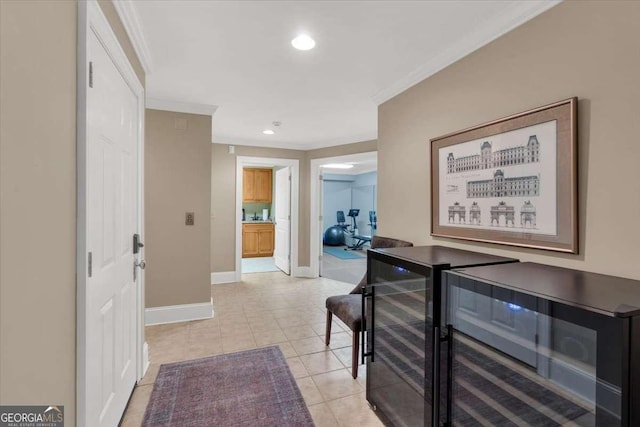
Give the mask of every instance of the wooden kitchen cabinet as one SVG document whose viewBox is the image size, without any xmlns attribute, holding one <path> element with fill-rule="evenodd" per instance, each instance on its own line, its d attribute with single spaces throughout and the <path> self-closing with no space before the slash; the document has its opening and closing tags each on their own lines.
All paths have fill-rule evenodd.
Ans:
<svg viewBox="0 0 640 427">
<path fill-rule="evenodd" d="M 245 168 L 243 171 L 243 202 L 254 201 L 256 196 L 255 177 L 255 169 L 249 169 Z"/>
<path fill-rule="evenodd" d="M 272 203 L 272 169 L 256 168 L 243 168 L 243 202 L 255 202 Z"/>
<path fill-rule="evenodd" d="M 242 258 L 257 257 L 268 257 L 273 256 L 274 248 L 274 223 L 259 223 L 253 224 L 243 223 L 242 244 Z"/>
</svg>

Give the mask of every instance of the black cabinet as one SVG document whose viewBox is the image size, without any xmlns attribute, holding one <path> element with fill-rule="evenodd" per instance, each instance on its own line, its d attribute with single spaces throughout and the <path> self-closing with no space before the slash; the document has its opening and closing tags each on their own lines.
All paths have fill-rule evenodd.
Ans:
<svg viewBox="0 0 640 427">
<path fill-rule="evenodd" d="M 441 404 L 440 421 L 449 425 L 500 425 L 527 424 L 539 426 L 573 425 L 584 426 L 640 426 L 640 377 L 637 366 L 640 362 L 640 282 L 597 274 L 531 263 L 520 263 L 511 265 L 480 267 L 444 273 L 443 292 L 446 307 L 441 324 L 447 331 L 447 353 L 440 358 L 447 380 L 439 390 L 448 397 Z"/>
<path fill-rule="evenodd" d="M 640 426 L 640 281 L 500 258 L 439 247 L 419 247 L 368 251 L 368 285 L 364 294 L 366 311 L 367 399 L 385 424 L 399 426 L 510 426 L 514 425 L 551 426 Z"/>
<path fill-rule="evenodd" d="M 517 260 L 438 246 L 415 247 L 369 250 L 368 255 L 368 285 L 364 294 L 366 312 L 367 400 L 386 423 L 401 426 L 433 425 L 433 420 L 439 419 L 439 387 L 434 387 L 434 381 L 438 382 L 442 376 L 435 355 L 441 351 L 441 312 L 443 301 L 440 297 L 442 272 L 454 268 L 517 262 Z"/>
</svg>

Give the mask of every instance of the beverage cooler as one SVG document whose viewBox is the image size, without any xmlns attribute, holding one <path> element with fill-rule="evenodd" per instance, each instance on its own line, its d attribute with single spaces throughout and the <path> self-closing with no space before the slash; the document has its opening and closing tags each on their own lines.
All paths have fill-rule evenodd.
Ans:
<svg viewBox="0 0 640 427">
<path fill-rule="evenodd" d="M 604 426 L 640 426 L 640 377 L 637 366 L 640 362 L 640 282 L 597 274 L 531 263 L 519 263 L 498 268 L 482 267 L 444 273 L 443 290 L 446 305 L 442 328 L 447 330 L 447 356 L 439 358 L 447 380 L 439 389 L 448 396 L 440 413 L 442 425 L 467 425 Z"/>
<path fill-rule="evenodd" d="M 528 425 L 539 427 L 552 426 L 640 426 L 640 282 L 632 280 L 530 263 L 519 263 L 506 259 L 487 260 L 480 254 L 449 252 L 444 248 L 425 247 L 370 251 L 368 260 L 369 284 L 365 291 L 366 323 L 367 400 L 387 426 L 495 426 Z"/>
<path fill-rule="evenodd" d="M 441 376 L 434 361 L 433 350 L 440 351 L 442 333 L 440 329 L 442 301 L 440 297 L 442 271 L 454 268 L 517 262 L 517 260 L 438 246 L 417 247 L 368 250 L 368 285 L 363 295 L 366 311 L 364 354 L 367 360 L 367 399 L 380 418 L 388 424 L 400 426 L 431 426 L 439 418 L 438 405 L 433 404 L 439 400 L 438 389 L 431 384 Z"/>
</svg>

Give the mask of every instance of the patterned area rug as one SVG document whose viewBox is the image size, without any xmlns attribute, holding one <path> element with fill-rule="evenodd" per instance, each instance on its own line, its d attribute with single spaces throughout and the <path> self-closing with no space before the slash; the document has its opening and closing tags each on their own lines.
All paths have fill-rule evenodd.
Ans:
<svg viewBox="0 0 640 427">
<path fill-rule="evenodd" d="M 181 426 L 314 426 L 313 421 L 283 355 L 277 346 L 264 348 L 188 361 L 161 365 L 143 421 L 144 427 Z"/>
</svg>

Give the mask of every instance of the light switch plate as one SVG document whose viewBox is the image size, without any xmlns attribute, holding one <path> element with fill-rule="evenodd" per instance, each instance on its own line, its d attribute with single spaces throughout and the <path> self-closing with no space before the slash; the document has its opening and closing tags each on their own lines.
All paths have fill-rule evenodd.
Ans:
<svg viewBox="0 0 640 427">
<path fill-rule="evenodd" d="M 195 219 L 194 212 L 186 212 L 185 219 L 185 225 L 189 226 L 190 225 L 194 225 L 195 221 Z"/>
</svg>

